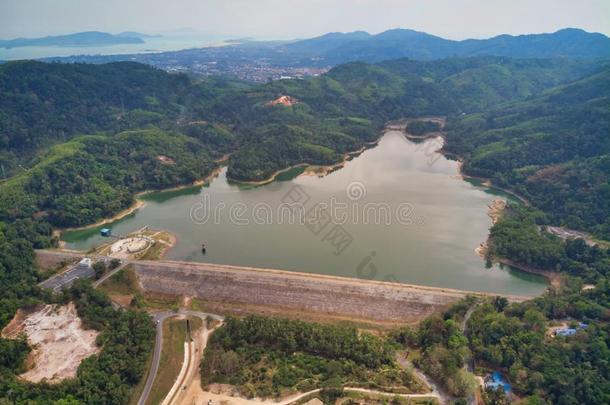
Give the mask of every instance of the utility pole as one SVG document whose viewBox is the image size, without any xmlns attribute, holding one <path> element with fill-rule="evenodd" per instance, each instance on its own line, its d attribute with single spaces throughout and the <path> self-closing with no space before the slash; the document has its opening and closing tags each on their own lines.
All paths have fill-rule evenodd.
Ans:
<svg viewBox="0 0 610 405">
<path fill-rule="evenodd" d="M 191 332 L 190 324 L 190 320 L 188 319 L 186 320 L 187 332 L 187 341 L 190 342 L 192 341 Z"/>
</svg>

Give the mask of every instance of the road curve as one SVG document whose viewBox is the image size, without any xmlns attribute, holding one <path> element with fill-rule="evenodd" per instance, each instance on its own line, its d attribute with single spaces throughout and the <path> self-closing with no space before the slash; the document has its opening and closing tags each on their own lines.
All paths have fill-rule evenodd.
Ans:
<svg viewBox="0 0 610 405">
<path fill-rule="evenodd" d="M 160 363 L 163 340 L 163 322 L 168 318 L 180 315 L 187 315 L 200 317 L 204 321 L 208 316 L 221 321 L 224 319 L 222 316 L 195 311 L 185 310 L 181 310 L 179 311 L 170 311 L 160 312 L 152 314 L 153 319 L 156 324 L 156 335 L 153 356 L 150 369 L 147 378 L 146 383 L 143 389 L 137 404 L 140 405 L 144 405 L 148 398 L 158 371 Z"/>
<path fill-rule="evenodd" d="M 145 405 L 151 390 L 159 368 L 163 341 L 163 322 L 170 317 L 182 315 L 196 316 L 205 321 L 208 316 L 221 321 L 225 318 L 219 315 L 187 310 L 180 310 L 178 311 L 171 311 L 156 313 L 153 315 L 153 319 L 158 322 L 156 326 L 157 331 L 155 345 L 151 367 L 147 379 L 146 383 L 137 405 Z M 442 403 L 448 399 L 447 395 L 439 391 L 435 384 L 431 383 L 433 392 L 422 394 L 396 394 L 368 389 L 351 387 L 344 387 L 344 391 L 358 392 L 365 393 L 388 396 L 397 396 L 405 398 L 423 398 L 436 397 Z M 289 398 L 283 401 L 272 403 L 268 402 L 250 401 L 253 405 L 260 403 L 278 405 L 287 405 L 314 393 L 318 392 L 322 389 L 315 389 L 310 391 L 298 394 L 297 396 Z M 425 383 L 429 383 L 429 380 L 424 376 Z"/>
<path fill-rule="evenodd" d="M 421 395 L 431 397 L 436 397 L 441 405 L 450 403 L 455 399 L 433 381 L 430 377 L 414 366 L 412 362 L 410 361 L 402 354 L 396 353 L 396 360 L 398 365 L 404 369 L 412 370 L 416 375 L 431 391 L 430 393 Z M 418 394 L 408 394 L 411 395 L 420 395 Z"/>
</svg>

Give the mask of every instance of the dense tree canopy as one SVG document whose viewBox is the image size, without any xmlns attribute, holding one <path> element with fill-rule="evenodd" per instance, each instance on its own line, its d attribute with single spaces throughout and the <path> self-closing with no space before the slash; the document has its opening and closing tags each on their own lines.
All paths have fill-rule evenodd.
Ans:
<svg viewBox="0 0 610 405">
<path fill-rule="evenodd" d="M 184 184 L 208 175 L 217 165 L 215 160 L 229 153 L 228 176 L 242 180 L 261 180 L 286 167 L 300 163 L 329 164 L 375 140 L 384 123 L 391 119 L 436 115 L 448 116 L 445 151 L 464 158 L 465 173 L 488 178 L 525 196 L 539 211 L 514 206 L 491 231 L 490 255 L 508 258 L 519 264 L 563 272 L 574 278 L 566 291 L 521 305 L 482 304 L 474 314 L 466 337 L 458 326 L 465 312 L 464 306 L 423 322 L 417 331 L 403 332 L 403 342 L 422 349 L 421 367 L 442 381 L 456 395 L 467 395 L 472 385 L 462 366 L 469 357 L 506 371 L 521 394 L 565 404 L 608 402 L 608 251 L 576 241 L 561 241 L 543 232 L 546 225 L 555 224 L 588 230 L 605 239 L 610 236 L 610 87 L 610 73 L 606 62 L 581 63 L 573 60 L 521 60 L 483 57 L 423 62 L 400 60 L 376 64 L 352 63 L 336 67 L 323 76 L 302 80 L 284 80 L 256 86 L 220 78 L 194 81 L 183 75 L 172 75 L 140 64 L 74 65 L 15 62 L 0 64 L 0 327 L 7 323 L 17 308 L 52 299 L 36 287 L 39 276 L 33 262 L 33 249 L 54 246 L 52 227 L 85 225 L 129 207 L 138 191 Z M 349 328 L 316 326 L 287 320 L 230 320 L 211 342 L 209 380 L 247 385 L 250 380 L 243 371 L 249 359 L 261 359 L 275 371 L 272 380 L 251 393 L 273 394 L 282 389 L 304 388 L 297 383 L 304 376 L 314 376 L 316 383 L 337 385 L 332 376 L 369 378 L 366 372 L 389 366 L 390 356 L 384 341 Z M 0 391 L 14 403 L 69 401 L 89 403 L 124 403 L 143 372 L 143 363 L 151 344 L 152 330 L 148 316 L 137 312 L 112 310 L 105 297 L 81 284 L 63 299 L 73 299 L 88 325 L 102 331 L 104 351 L 82 363 L 76 379 L 55 386 L 24 384 L 15 379 L 28 349 L 24 341 L 0 341 Z M 568 316 L 595 325 L 574 337 L 547 341 L 542 324 Z M 269 104 L 284 94 L 297 101 L 294 105 Z M 390 382 L 412 383 L 407 375 L 388 373 Z M 579 291 L 583 281 L 595 284 L 595 290 Z"/>
<path fill-rule="evenodd" d="M 28 347 L 23 341 L 0 339 L 0 391 L 3 398 L 15 404 L 44 403 L 53 403 L 70 398 L 80 403 L 95 404 L 124 404 L 130 397 L 134 386 L 138 384 L 145 371 L 154 340 L 154 328 L 148 313 L 113 309 L 108 298 L 84 282 L 78 282 L 71 290 L 55 300 L 61 303 L 74 300 L 79 315 L 86 326 L 100 331 L 97 342 L 102 348 L 101 352 L 84 360 L 78 369 L 76 378 L 52 385 L 44 383 L 35 384 L 18 381 L 13 373 L 22 366 Z"/>
<path fill-rule="evenodd" d="M 216 383 L 229 383 L 237 386 L 242 393 L 248 396 L 276 396 L 289 390 L 307 391 L 316 388 L 332 386 L 341 386 L 347 382 L 375 388 L 391 386 L 402 386 L 414 393 L 423 389 L 411 372 L 396 367 L 390 345 L 380 338 L 351 327 L 318 324 L 286 319 L 250 316 L 243 319 L 228 318 L 223 326 L 212 335 L 205 353 L 201 368 L 203 384 Z"/>
<path fill-rule="evenodd" d="M 606 70 L 570 84 L 549 90 L 536 97 L 479 113 L 457 118 L 449 122 L 446 150 L 461 156 L 466 160 L 464 167 L 465 172 L 472 175 L 490 178 L 498 185 L 516 190 L 534 205 L 548 214 L 552 222 L 574 228 L 591 230 L 603 238 L 610 238 L 610 157 L 610 70 Z"/>
</svg>

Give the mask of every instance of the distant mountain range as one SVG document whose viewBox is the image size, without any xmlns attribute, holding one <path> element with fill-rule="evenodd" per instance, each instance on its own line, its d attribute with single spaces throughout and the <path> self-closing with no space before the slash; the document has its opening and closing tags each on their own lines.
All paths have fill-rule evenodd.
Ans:
<svg viewBox="0 0 610 405">
<path fill-rule="evenodd" d="M 283 77 L 301 77 L 320 74 L 329 68 L 348 62 L 360 61 L 369 63 L 406 58 L 413 60 L 435 60 L 456 57 L 496 56 L 514 58 L 553 58 L 610 59 L 610 38 L 600 33 L 590 33 L 580 29 L 568 28 L 552 33 L 522 35 L 516 36 L 502 35 L 487 39 L 450 40 L 422 32 L 406 29 L 389 30 L 375 35 L 362 31 L 346 33 L 330 33 L 314 38 L 291 41 L 231 41 L 222 46 L 204 47 L 162 52 L 106 55 L 78 55 L 63 57 L 48 57 L 40 60 L 74 63 L 104 63 L 120 61 L 134 61 L 147 64 L 172 72 L 179 71 L 210 76 L 227 75 L 249 81 L 266 81 Z M 121 33 L 114 38 L 132 40 L 138 33 Z"/>
<path fill-rule="evenodd" d="M 125 44 L 131 44 L 144 43 L 144 39 L 151 36 L 135 32 L 125 32 L 115 35 L 105 32 L 89 31 L 63 35 L 53 36 L 49 36 L 38 38 L 18 38 L 10 40 L 0 40 L 0 47 L 7 48 L 13 48 L 31 46 L 61 46 L 65 47 L 82 46 L 91 46 Z"/>
<path fill-rule="evenodd" d="M 521 58 L 571 57 L 582 58 L 601 58 L 610 57 L 610 38 L 600 33 L 590 33 L 580 29 L 568 28 L 552 33 L 521 35 L 517 36 L 501 35 L 487 39 L 449 40 L 422 32 L 405 29 L 395 29 L 372 35 L 362 31 L 347 33 L 331 33 L 315 38 L 298 41 L 284 46 L 289 53 L 320 59 L 331 65 L 352 61 L 378 62 L 377 61 L 407 57 L 414 59 L 427 60 L 457 56 L 461 57 L 485 55 L 503 56 Z"/>
</svg>

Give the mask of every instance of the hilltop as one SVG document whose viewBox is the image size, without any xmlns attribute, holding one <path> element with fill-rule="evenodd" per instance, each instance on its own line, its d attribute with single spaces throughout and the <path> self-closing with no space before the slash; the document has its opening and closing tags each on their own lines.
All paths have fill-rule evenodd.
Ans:
<svg viewBox="0 0 610 405">
<path fill-rule="evenodd" d="M 0 40 L 0 47 L 7 48 L 14 48 L 30 46 L 52 46 L 69 47 L 82 46 L 105 45 L 130 44 L 141 43 L 145 42 L 141 39 L 147 36 L 137 33 L 123 33 L 115 35 L 109 33 L 96 31 L 88 31 L 63 35 L 49 36 L 37 38 L 19 38 L 8 40 Z"/>
</svg>

